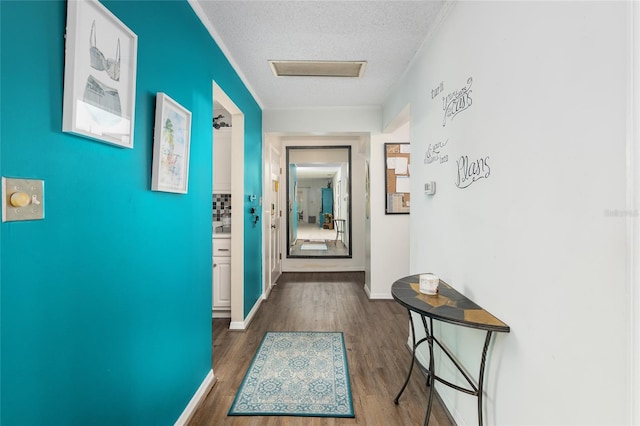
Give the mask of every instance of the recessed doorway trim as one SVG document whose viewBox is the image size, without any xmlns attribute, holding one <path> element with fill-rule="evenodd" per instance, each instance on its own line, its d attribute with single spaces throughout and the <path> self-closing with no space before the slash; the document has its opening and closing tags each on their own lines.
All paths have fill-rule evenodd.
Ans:
<svg viewBox="0 0 640 426">
<path fill-rule="evenodd" d="M 244 207 L 244 116 L 242 112 L 220 86 L 213 82 L 213 99 L 222 105 L 232 116 L 231 137 L 231 218 L 232 229 L 231 236 L 231 316 L 230 329 L 238 329 L 243 330 L 245 326 L 244 311 L 244 217 L 243 213 Z"/>
</svg>

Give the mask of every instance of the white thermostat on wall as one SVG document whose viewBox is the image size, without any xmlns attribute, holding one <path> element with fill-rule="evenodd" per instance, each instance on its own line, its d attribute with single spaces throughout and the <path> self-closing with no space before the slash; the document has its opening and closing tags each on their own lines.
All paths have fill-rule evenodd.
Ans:
<svg viewBox="0 0 640 426">
<path fill-rule="evenodd" d="M 427 182 L 424 184 L 424 188 L 425 194 L 430 195 L 434 195 L 436 191 L 436 183 L 432 181 L 431 182 Z"/>
</svg>

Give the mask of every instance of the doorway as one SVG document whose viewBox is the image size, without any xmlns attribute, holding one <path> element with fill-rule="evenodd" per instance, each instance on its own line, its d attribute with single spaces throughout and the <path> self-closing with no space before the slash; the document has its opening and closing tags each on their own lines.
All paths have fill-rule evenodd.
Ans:
<svg viewBox="0 0 640 426">
<path fill-rule="evenodd" d="M 230 314 L 231 318 L 230 329 L 242 330 L 245 328 L 243 311 L 244 307 L 244 219 L 243 211 L 244 177 L 244 115 L 241 111 L 220 86 L 213 82 L 213 105 L 218 104 L 231 114 L 231 159 L 230 163 L 231 171 L 231 207 L 230 266 Z M 215 281 L 211 285 L 216 286 Z"/>
</svg>

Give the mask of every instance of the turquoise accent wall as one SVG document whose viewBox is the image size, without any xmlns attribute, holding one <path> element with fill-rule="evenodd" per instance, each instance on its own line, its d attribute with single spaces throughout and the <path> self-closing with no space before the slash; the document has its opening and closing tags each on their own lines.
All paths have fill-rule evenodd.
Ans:
<svg viewBox="0 0 640 426">
<path fill-rule="evenodd" d="M 244 179 L 245 193 L 244 198 L 245 202 L 244 241 L 244 317 L 246 318 L 262 295 L 262 208 L 260 204 L 262 193 L 262 125 L 261 120 L 247 121 L 245 111 L 245 168 Z M 253 222 L 253 216 L 250 212 L 253 206 L 256 210 L 260 218 L 257 224 Z M 256 195 L 255 201 L 250 201 L 249 195 Z M 225 91 L 225 85 L 219 84 Z"/>
<path fill-rule="evenodd" d="M 0 307 L 1 325 L 0 356 L 1 425 L 173 425 L 211 368 L 211 268 L 212 80 L 216 81 L 245 114 L 246 134 L 245 191 L 261 196 L 261 110 L 186 1 L 109 1 L 104 4 L 139 36 L 134 149 L 124 149 L 61 132 L 63 95 L 65 1 L 0 1 L 1 42 L 0 103 L 0 164 L 2 176 L 45 179 L 45 219 L 41 221 L 3 223 L 0 227 Z M 188 194 L 182 195 L 150 191 L 155 93 L 163 91 L 192 112 L 191 158 Z M 261 291 L 261 233 L 249 223 L 245 227 L 245 313 L 257 301 Z"/>
</svg>

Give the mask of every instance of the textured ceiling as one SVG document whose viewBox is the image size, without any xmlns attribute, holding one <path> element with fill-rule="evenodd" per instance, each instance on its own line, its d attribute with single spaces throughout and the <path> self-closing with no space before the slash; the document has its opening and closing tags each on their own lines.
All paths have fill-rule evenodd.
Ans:
<svg viewBox="0 0 640 426">
<path fill-rule="evenodd" d="M 397 80 L 401 77 L 425 39 L 445 2 L 432 0 L 396 1 L 266 1 L 244 0 L 227 1 L 211 0 L 190 0 L 193 8 L 221 47 L 264 109 L 377 106 L 381 105 Z M 366 69 L 363 78 L 305 77 L 275 77 L 270 68 L 268 60 L 367 60 Z"/>
</svg>

